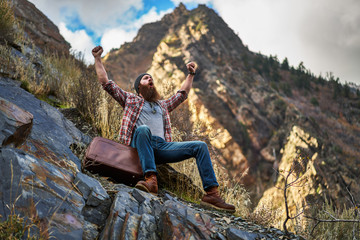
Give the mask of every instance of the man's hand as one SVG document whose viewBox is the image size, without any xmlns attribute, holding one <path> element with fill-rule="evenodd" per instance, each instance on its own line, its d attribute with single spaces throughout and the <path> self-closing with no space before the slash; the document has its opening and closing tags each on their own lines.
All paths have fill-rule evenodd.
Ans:
<svg viewBox="0 0 360 240">
<path fill-rule="evenodd" d="M 195 63 L 193 62 L 191 62 L 186 65 L 188 71 L 194 73 L 195 73 L 197 67 Z"/>
<path fill-rule="evenodd" d="M 100 46 L 96 46 L 94 49 L 93 47 L 92 54 L 94 57 L 95 58 L 101 58 L 101 54 L 103 53 L 103 48 Z"/>
</svg>

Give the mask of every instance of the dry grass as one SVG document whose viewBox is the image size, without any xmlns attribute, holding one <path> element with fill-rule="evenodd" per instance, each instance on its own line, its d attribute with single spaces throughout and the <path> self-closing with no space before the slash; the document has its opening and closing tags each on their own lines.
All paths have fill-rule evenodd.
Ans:
<svg viewBox="0 0 360 240">
<path fill-rule="evenodd" d="M 248 215 L 248 220 L 249 220 L 263 226 L 269 227 L 270 226 L 280 227 L 282 225 L 282 221 L 281 218 L 283 214 L 283 210 L 281 208 L 277 208 L 274 206 L 274 202 L 267 200 L 268 201 L 263 201 L 255 210 Z"/>
<path fill-rule="evenodd" d="M 13 43 L 17 39 L 19 34 L 16 30 L 18 24 L 16 20 L 14 15 L 13 10 L 11 3 L 11 1 L 5 0 L 0 0 L 0 44 L 7 43 Z"/>
<path fill-rule="evenodd" d="M 309 220 L 306 230 L 308 239 L 320 239 L 318 240 L 337 239 L 345 240 L 360 239 L 360 222 L 324 222 L 320 223 L 315 227 L 316 221 L 312 220 Z M 330 220 L 338 219 L 353 220 L 360 220 L 359 211 L 359 207 L 354 207 L 346 209 L 345 206 L 343 211 L 338 210 L 331 202 L 332 201 L 325 200 L 325 203 L 321 206 L 312 206 L 311 215 L 319 219 Z"/>
<path fill-rule="evenodd" d="M 13 165 L 11 160 L 10 165 L 11 175 L 10 194 L 9 199 L 12 204 L 6 204 L 6 206 L 10 211 L 10 213 L 4 221 L 0 222 L 0 239 L 12 240 L 19 239 L 42 240 L 48 239 L 50 238 L 50 234 L 48 230 L 48 224 L 44 224 L 39 218 L 37 214 L 36 206 L 32 198 L 30 204 L 28 208 L 27 207 L 25 217 L 23 213 L 21 214 L 16 212 L 16 203 L 22 196 L 20 193 L 14 200 L 12 197 L 14 181 Z M 18 193 L 20 182 L 16 189 L 16 195 Z M 0 214 L 0 220 L 2 217 Z"/>
</svg>

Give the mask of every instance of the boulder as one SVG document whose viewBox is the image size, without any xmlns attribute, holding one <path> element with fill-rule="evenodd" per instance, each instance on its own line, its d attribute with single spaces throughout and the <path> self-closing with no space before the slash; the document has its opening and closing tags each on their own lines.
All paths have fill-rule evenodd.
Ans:
<svg viewBox="0 0 360 240">
<path fill-rule="evenodd" d="M 48 162 L 52 162 L 57 165 L 70 167 L 75 172 L 81 170 L 81 165 L 80 161 L 73 153 L 69 147 L 72 144 L 80 142 L 86 144 L 90 144 L 91 138 L 83 134 L 75 127 L 73 123 L 66 119 L 57 109 L 42 101 L 36 98 L 31 94 L 23 89 L 18 87 L 18 82 L 10 79 L 0 78 L 0 96 L 5 100 L 15 105 L 19 108 L 24 109 L 29 113 L 33 115 L 33 123 L 31 131 L 25 142 L 17 147 L 29 153 L 30 153 L 36 157 L 44 160 Z M 7 131 L 7 127 L 3 126 L 2 132 Z"/>
<path fill-rule="evenodd" d="M 74 181 L 75 184 L 82 194 L 85 201 L 86 201 L 86 205 L 83 210 L 82 213 L 85 219 L 86 220 L 99 226 L 103 226 L 104 223 L 109 213 L 109 209 L 111 204 L 111 200 L 105 189 L 101 185 L 97 180 L 79 172 L 78 172 Z"/>
<path fill-rule="evenodd" d="M 1 128 L 0 137 L 0 146 L 4 146 L 12 144 L 16 147 L 22 144 L 26 139 L 30 133 L 32 126 L 33 118 L 32 114 L 20 108 L 16 105 L 0 97 L 0 130 Z"/>
<path fill-rule="evenodd" d="M 173 200 L 167 200 L 163 206 L 162 219 L 163 239 L 212 239 L 217 232 L 217 228 L 214 221 L 207 215 L 203 213 L 197 211 L 185 205 L 180 202 Z"/>
<path fill-rule="evenodd" d="M 31 217 L 33 221 L 37 220 L 41 223 L 47 223 L 50 234 L 58 239 L 81 239 L 85 222 L 81 212 L 85 204 L 84 200 L 81 195 L 72 187 L 73 174 L 67 170 L 59 168 L 40 159 L 34 157 L 21 150 L 13 148 L 0 148 L 0 169 L 2 181 L 0 183 L 0 214 L 4 221 L 10 214 L 19 214 L 23 216 Z M 39 229 L 41 225 L 38 226 L 34 225 Z"/>
</svg>

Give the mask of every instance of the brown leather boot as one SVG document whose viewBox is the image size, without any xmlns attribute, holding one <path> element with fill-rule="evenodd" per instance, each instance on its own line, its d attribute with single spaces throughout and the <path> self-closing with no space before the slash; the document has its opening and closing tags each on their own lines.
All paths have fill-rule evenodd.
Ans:
<svg viewBox="0 0 360 240">
<path fill-rule="evenodd" d="M 220 197 L 219 191 L 217 186 L 213 187 L 212 187 L 207 190 L 206 193 L 202 199 L 200 204 L 206 207 L 215 208 L 215 209 L 224 211 L 232 213 L 236 211 L 234 205 L 228 204 Z"/>
<path fill-rule="evenodd" d="M 147 172 L 145 175 L 145 181 L 142 180 L 138 182 L 135 186 L 135 188 L 157 195 L 158 191 L 157 179 L 156 174 L 155 172 Z"/>
</svg>

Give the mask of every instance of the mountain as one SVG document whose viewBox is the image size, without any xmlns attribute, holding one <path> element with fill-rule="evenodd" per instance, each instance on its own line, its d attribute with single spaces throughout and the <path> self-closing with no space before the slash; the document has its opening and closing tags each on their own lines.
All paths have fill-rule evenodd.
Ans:
<svg viewBox="0 0 360 240">
<path fill-rule="evenodd" d="M 142 72 L 149 72 L 155 79 L 157 87 L 165 98 L 178 89 L 187 74 L 185 64 L 194 60 L 199 67 L 189 99 L 171 114 L 175 140 L 201 139 L 208 142 L 219 181 L 235 193 L 240 182 L 251 192 L 254 210 L 263 219 L 279 210 L 284 210 L 284 192 L 292 216 L 303 207 L 320 207 L 325 200 L 330 200 L 338 209 L 351 205 L 349 199 L 359 199 L 359 140 L 360 94 L 356 87 L 348 84 L 343 85 L 330 73 L 325 77 L 315 77 L 302 63 L 295 69 L 284 60 L 281 64 L 275 56 L 267 56 L 249 51 L 239 38 L 215 12 L 203 5 L 190 11 L 182 4 L 160 21 L 143 26 L 133 41 L 111 51 L 104 59 L 109 75 L 122 87 L 130 91 L 135 77 Z M 56 109 L 43 100 L 59 107 L 58 98 L 72 106 L 76 106 L 84 118 L 72 116 L 75 122 L 93 121 L 94 127 L 101 129 L 101 122 L 109 122 L 109 126 L 118 126 L 108 119 L 119 119 L 117 103 L 107 98 L 94 77 L 93 66 L 87 67 L 72 57 L 62 59 L 58 55 L 69 56 L 68 45 L 59 34 L 57 27 L 31 4 L 17 0 L 14 9 L 25 28 L 24 37 L 7 45 L 0 34 L 0 160 L 2 164 L 0 188 L 0 232 L 15 221 L 32 220 L 31 224 L 24 224 L 32 234 L 40 233 L 60 239 L 93 239 L 124 238 L 165 239 L 186 237 L 196 239 L 280 238 L 285 239 L 303 239 L 274 228 L 275 219 L 265 228 L 239 217 L 203 209 L 195 203 L 190 203 L 174 196 L 161 186 L 161 196 L 155 197 L 84 171 L 81 159 L 90 140 Z M 179 180 L 186 177 L 177 173 L 171 179 Z M 174 183 L 183 188 L 191 184 L 187 182 Z M 297 185 L 281 189 L 293 180 Z M 19 28 L 11 26 L 8 30 L 21 32 Z M 186 162 L 186 167 L 190 168 L 192 162 Z M 14 221 L 5 221 L 12 216 Z M 42 18 L 41 22 L 32 16 Z M 20 43 L 24 38 L 29 41 Z M 233 201 L 244 201 L 240 198 Z"/>
<path fill-rule="evenodd" d="M 173 12 L 164 16 L 160 21 L 144 25 L 132 42 L 123 44 L 119 49 L 114 49 L 104 57 L 105 65 L 110 77 L 126 90 L 131 90 L 134 80 L 139 73 L 146 72 L 151 74 L 164 97 L 168 96 L 180 87 L 187 74 L 185 64 L 190 61 L 196 61 L 198 69 L 189 98 L 181 112 L 173 114 L 172 119 L 180 130 L 187 132 L 195 129 L 197 125 L 202 125 L 205 134 L 218 155 L 213 162 L 224 167 L 222 180 L 235 179 L 243 183 L 251 191 L 255 205 L 259 202 L 269 201 L 278 206 L 282 206 L 283 198 L 281 187 L 284 183 L 283 175 L 287 173 L 295 159 L 305 163 L 303 171 L 307 180 L 300 190 L 293 188 L 289 191 L 289 201 L 299 207 L 308 205 L 318 200 L 330 199 L 340 208 L 344 204 L 351 205 L 349 199 L 349 190 L 356 200 L 360 198 L 360 190 L 358 182 L 360 158 L 360 108 L 359 91 L 347 84 L 343 85 L 329 72 L 326 77 L 316 76 L 301 63 L 297 68 L 289 66 L 286 59 L 281 64 L 276 56 L 267 56 L 249 51 L 241 40 L 213 10 L 203 5 L 190 11 L 181 3 Z M 248 175 L 241 175 L 248 170 Z M 182 116 L 185 111 L 188 115 Z"/>
<path fill-rule="evenodd" d="M 53 31 L 55 37 L 58 30 L 46 17 L 41 20 L 42 26 L 36 29 L 31 15 L 43 16 L 32 4 L 14 5 L 14 10 L 7 0 L 0 0 L 0 32 L 8 32 L 0 37 L 0 176 L 0 239 L 165 239 L 237 239 L 245 237 L 252 239 L 268 237 L 290 239 L 303 239 L 293 234 L 271 227 L 264 227 L 247 221 L 241 217 L 203 208 L 197 203 L 185 201 L 171 193 L 175 187 L 187 190 L 199 197 L 203 194 L 189 178 L 166 165 L 158 167 L 159 194 L 156 196 L 122 184 L 115 183 L 106 177 L 93 174 L 85 170 L 83 159 L 86 148 L 92 139 L 76 128 L 75 124 L 80 125 L 83 131 L 88 131 L 86 124 L 86 114 L 81 115 L 83 103 L 89 101 L 90 105 L 85 105 L 92 115 L 101 115 L 105 108 L 111 107 L 109 112 L 113 112 L 112 104 L 106 105 L 107 100 L 93 73 L 94 69 L 77 60 L 58 45 L 56 39 L 50 38 L 43 44 L 41 35 Z M 13 10 L 22 12 L 23 16 L 13 19 Z M 66 42 L 60 41 L 62 46 L 67 46 Z M 27 24 L 32 25 L 31 29 L 26 28 Z M 31 7 L 24 11 L 23 6 Z M 99 109 L 95 114 L 93 109 Z M 64 114 L 73 121 L 65 118 Z M 98 135 L 95 131 L 92 136 Z"/>
</svg>

